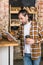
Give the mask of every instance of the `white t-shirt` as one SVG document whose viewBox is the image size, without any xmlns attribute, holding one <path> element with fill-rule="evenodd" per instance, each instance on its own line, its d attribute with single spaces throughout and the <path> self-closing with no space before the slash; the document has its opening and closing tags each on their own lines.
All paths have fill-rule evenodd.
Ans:
<svg viewBox="0 0 43 65">
<path fill-rule="evenodd" d="M 25 36 L 30 34 L 30 32 L 31 22 L 29 22 L 29 23 L 24 25 L 24 46 L 25 44 L 24 49 L 24 53 L 31 53 L 31 48 L 30 44 L 26 44 L 25 40 Z"/>
</svg>

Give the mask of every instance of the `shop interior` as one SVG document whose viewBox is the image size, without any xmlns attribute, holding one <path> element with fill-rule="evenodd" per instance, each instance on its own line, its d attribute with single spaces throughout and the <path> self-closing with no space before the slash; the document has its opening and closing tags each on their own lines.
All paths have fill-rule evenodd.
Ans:
<svg viewBox="0 0 43 65">
<path fill-rule="evenodd" d="M 41 1 L 39 2 L 39 0 L 0 0 L 0 15 L 2 15 L 0 16 L 0 21 L 3 21 L 0 23 L 0 30 L 2 30 L 2 31 L 0 31 L 2 33 L 2 35 L 0 34 L 0 65 L 19 65 L 20 64 L 20 65 L 23 65 L 23 53 L 22 53 L 23 51 L 22 51 L 22 48 L 23 48 L 22 44 L 20 44 L 20 39 L 17 39 L 17 36 L 16 35 L 18 35 L 18 29 L 21 24 L 18 18 L 18 12 L 19 12 L 19 10 L 21 10 L 21 9 L 26 9 L 29 12 L 29 20 L 31 20 L 31 21 L 37 21 L 40 22 L 41 26 L 43 27 L 43 15 L 42 14 L 43 14 L 43 12 L 41 12 L 41 8 L 43 9 L 43 7 L 41 7 L 43 5 L 43 1 Z M 42 53 L 41 53 L 41 60 L 42 60 L 41 62 L 41 65 L 43 64 L 43 44 L 41 44 L 41 51 L 42 51 Z M 16 41 L 12 41 L 12 39 L 10 40 L 9 35 Z M 6 34 L 8 35 L 6 38 Z M 6 34 L 3 34 L 5 32 Z M 1 3 L 3 3 L 2 5 Z M 2 37 L 4 38 L 2 39 Z M 6 31 L 8 31 L 6 32 Z M 39 2 L 39 3 L 38 2 Z M 40 7 L 41 7 L 41 8 Z M 43 10 L 42 10 L 43 11 Z M 40 16 L 41 15 L 41 16 Z M 7 22 L 6 22 L 7 21 Z M 2 32 L 3 32 L 3 33 Z M 3 35 L 3 36 L 2 36 Z M 2 39 L 2 40 L 1 39 Z M 6 40 L 7 39 L 7 40 Z"/>
</svg>

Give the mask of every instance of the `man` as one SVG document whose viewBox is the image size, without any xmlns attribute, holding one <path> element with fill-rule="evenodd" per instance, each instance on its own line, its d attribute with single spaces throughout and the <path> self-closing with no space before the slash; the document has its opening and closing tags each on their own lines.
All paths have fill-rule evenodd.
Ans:
<svg viewBox="0 0 43 65">
<path fill-rule="evenodd" d="M 41 54 L 41 41 L 43 40 L 42 37 L 43 39 L 43 34 L 41 26 L 38 22 L 34 21 L 29 21 L 29 19 L 28 12 L 24 9 L 25 10 L 20 10 L 18 14 L 18 17 L 21 23 L 22 23 L 21 26 L 20 26 L 18 31 L 19 31 L 18 35 L 19 33 L 19 39 L 21 40 L 21 44 L 23 47 L 23 52 L 24 56 L 23 54 L 24 65 L 39 65 L 40 64 Z"/>
</svg>

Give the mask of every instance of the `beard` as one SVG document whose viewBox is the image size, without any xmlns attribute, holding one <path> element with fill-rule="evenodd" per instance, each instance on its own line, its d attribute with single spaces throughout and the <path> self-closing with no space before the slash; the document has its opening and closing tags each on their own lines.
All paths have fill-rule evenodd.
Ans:
<svg viewBox="0 0 43 65">
<path fill-rule="evenodd" d="M 21 24 L 23 25 L 28 24 L 26 23 L 28 22 L 24 22 L 24 23 Z"/>
</svg>

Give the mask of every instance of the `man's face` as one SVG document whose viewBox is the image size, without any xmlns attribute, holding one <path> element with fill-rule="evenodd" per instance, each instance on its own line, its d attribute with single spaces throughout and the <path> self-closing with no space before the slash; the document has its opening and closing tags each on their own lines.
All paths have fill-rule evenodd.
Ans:
<svg viewBox="0 0 43 65">
<path fill-rule="evenodd" d="M 18 17 L 19 19 L 22 24 L 26 24 L 27 22 L 28 17 L 23 15 L 21 12 Z"/>
</svg>

